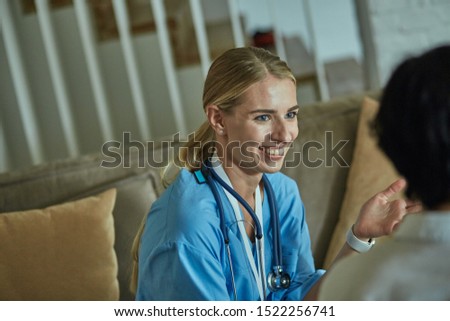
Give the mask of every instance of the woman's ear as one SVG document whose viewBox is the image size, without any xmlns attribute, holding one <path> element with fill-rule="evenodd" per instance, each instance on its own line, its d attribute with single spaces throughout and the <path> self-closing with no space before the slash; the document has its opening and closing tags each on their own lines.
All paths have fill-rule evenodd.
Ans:
<svg viewBox="0 0 450 321">
<path fill-rule="evenodd" d="M 215 132 L 217 136 L 221 136 L 225 135 L 225 128 L 224 124 L 223 111 L 216 105 L 208 105 L 206 108 L 206 115 L 209 122 L 211 126 Z"/>
</svg>

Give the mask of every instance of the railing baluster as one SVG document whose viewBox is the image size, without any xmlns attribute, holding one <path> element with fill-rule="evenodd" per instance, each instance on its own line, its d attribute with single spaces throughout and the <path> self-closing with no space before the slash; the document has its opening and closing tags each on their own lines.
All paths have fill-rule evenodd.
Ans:
<svg viewBox="0 0 450 321">
<path fill-rule="evenodd" d="M 306 20 L 306 24 L 310 40 L 314 58 L 315 68 L 317 74 L 319 85 L 320 94 L 320 98 L 322 101 L 326 101 L 330 98 L 328 86 L 326 79 L 324 67 L 322 63 L 319 58 L 315 33 L 315 29 L 314 27 L 311 9 L 310 5 L 309 0 L 303 0 L 303 4 L 305 15 Z"/>
<path fill-rule="evenodd" d="M 201 65 L 204 78 L 206 77 L 211 63 L 210 54 L 206 29 L 206 25 L 201 6 L 200 0 L 190 0 L 190 7 L 192 14 L 193 22 L 197 40 L 197 44 L 200 56 Z"/>
<path fill-rule="evenodd" d="M 9 154 L 6 142 L 5 133 L 5 131 L 3 125 L 3 119 L 0 114 L 0 172 L 4 172 L 8 170 L 10 165 L 9 162 Z"/>
<path fill-rule="evenodd" d="M 125 1 L 121 0 L 113 0 L 113 7 L 119 31 L 120 41 L 124 55 L 127 73 L 130 83 L 130 87 L 134 104 L 138 125 L 141 137 L 145 139 L 150 138 L 151 134 L 149 122 L 147 115 L 146 105 L 145 101 L 138 69 L 136 57 L 130 30 L 130 25 L 128 16 L 128 12 Z"/>
<path fill-rule="evenodd" d="M 237 0 L 228 0 L 229 11 L 233 33 L 234 42 L 236 47 L 243 47 L 245 44 L 240 17 L 239 9 L 238 5 Z"/>
<path fill-rule="evenodd" d="M 5 43 L 6 53 L 10 69 L 15 92 L 18 103 L 19 113 L 29 153 L 33 164 L 37 164 L 44 161 L 44 152 L 34 106 L 27 77 L 25 71 L 21 49 L 18 42 L 16 28 L 12 19 L 12 15 L 9 0 L 0 0 L 0 17 L 1 21 L 3 38 Z"/>
<path fill-rule="evenodd" d="M 87 65 L 92 88 L 96 105 L 95 104 L 101 130 L 103 140 L 105 141 L 113 138 L 113 124 L 110 113 L 108 100 L 100 68 L 98 55 L 96 48 L 96 43 L 93 36 L 94 31 L 90 17 L 89 10 L 86 0 L 76 0 L 74 4 L 75 11 Z"/>
<path fill-rule="evenodd" d="M 44 43 L 45 50 L 57 103 L 63 132 L 67 147 L 68 152 L 70 156 L 75 156 L 79 154 L 79 149 L 70 100 L 68 94 L 67 87 L 63 73 L 62 66 L 56 42 L 55 35 L 49 8 L 48 0 L 36 0 L 37 14 L 40 27 Z"/>
<path fill-rule="evenodd" d="M 162 0 L 150 0 L 156 25 L 160 49 L 166 75 L 166 79 L 169 91 L 172 109 L 177 128 L 181 135 L 187 135 L 187 127 L 183 109 L 175 67 L 173 60 L 173 53 L 166 24 L 166 15 L 164 5 Z"/>
<path fill-rule="evenodd" d="M 274 31 L 275 42 L 275 46 L 277 54 L 281 59 L 286 60 L 286 52 L 284 44 L 282 32 L 280 30 L 278 22 L 277 10 L 277 6 L 281 5 L 279 0 L 269 0 L 269 11 L 271 12 L 273 29 Z"/>
</svg>

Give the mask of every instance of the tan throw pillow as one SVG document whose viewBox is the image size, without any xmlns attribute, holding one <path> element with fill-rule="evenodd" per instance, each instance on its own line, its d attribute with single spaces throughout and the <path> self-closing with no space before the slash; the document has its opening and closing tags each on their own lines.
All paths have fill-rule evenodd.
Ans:
<svg viewBox="0 0 450 321">
<path fill-rule="evenodd" d="M 365 97 L 363 101 L 358 126 L 356 139 L 353 157 L 347 180 L 346 191 L 340 212 L 338 224 L 335 229 L 329 246 L 324 264 L 324 268 L 328 268 L 342 247 L 345 241 L 347 231 L 355 222 L 361 207 L 370 197 L 383 190 L 392 183 L 399 177 L 392 163 L 378 147 L 375 137 L 370 133 L 369 124 L 374 118 L 378 111 L 378 102 L 370 98 Z M 381 238 L 376 241 L 380 242 Z"/>
<path fill-rule="evenodd" d="M 112 213 L 116 195 L 116 189 L 111 189 L 98 195 L 42 209 L 4 213 L 0 214 L 0 300 L 118 300 L 119 290 L 117 278 L 117 261 L 114 249 L 114 223 Z"/>
</svg>

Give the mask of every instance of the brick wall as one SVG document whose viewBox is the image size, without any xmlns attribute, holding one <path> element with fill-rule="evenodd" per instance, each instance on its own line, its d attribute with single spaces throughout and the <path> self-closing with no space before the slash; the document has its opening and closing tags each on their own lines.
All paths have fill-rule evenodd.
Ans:
<svg viewBox="0 0 450 321">
<path fill-rule="evenodd" d="M 377 71 L 380 85 L 384 85 L 392 70 L 400 61 L 409 55 L 417 53 L 444 43 L 450 43 L 450 0 L 367 0 L 367 12 L 372 35 L 374 64 Z"/>
</svg>

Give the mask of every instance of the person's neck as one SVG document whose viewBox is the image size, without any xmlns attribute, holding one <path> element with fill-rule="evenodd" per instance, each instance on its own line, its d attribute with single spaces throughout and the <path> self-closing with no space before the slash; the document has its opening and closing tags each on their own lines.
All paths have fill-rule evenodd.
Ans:
<svg viewBox="0 0 450 321">
<path fill-rule="evenodd" d="M 255 190 L 260 183 L 262 178 L 262 174 L 258 173 L 250 174 L 246 172 L 241 168 L 233 164 L 227 166 L 224 162 L 223 166 L 224 170 L 231 182 L 234 190 L 249 203 L 253 203 Z"/>
<path fill-rule="evenodd" d="M 255 192 L 257 187 L 262 181 L 262 174 L 255 171 L 254 173 L 247 171 L 233 163 L 231 159 L 227 159 L 219 154 L 219 158 L 223 161 L 222 164 L 223 168 L 231 183 L 233 188 L 248 204 L 252 208 L 256 211 L 256 205 Z M 241 210 L 244 215 L 245 221 L 249 223 L 245 227 L 246 232 L 251 241 L 254 242 L 255 240 L 254 222 L 252 216 L 244 208 L 242 204 L 239 204 Z M 261 187 L 261 200 L 263 196 L 263 190 Z"/>
<path fill-rule="evenodd" d="M 224 154 L 223 150 L 219 149 L 215 155 L 222 162 L 222 166 L 230 181 L 234 190 L 245 200 L 250 204 L 254 204 L 254 194 L 257 187 L 262 180 L 262 174 L 255 171 L 253 174 L 250 170 L 246 170 L 239 166 L 233 163 L 232 158 L 228 157 Z M 222 147 L 226 144 L 222 143 Z"/>
</svg>

